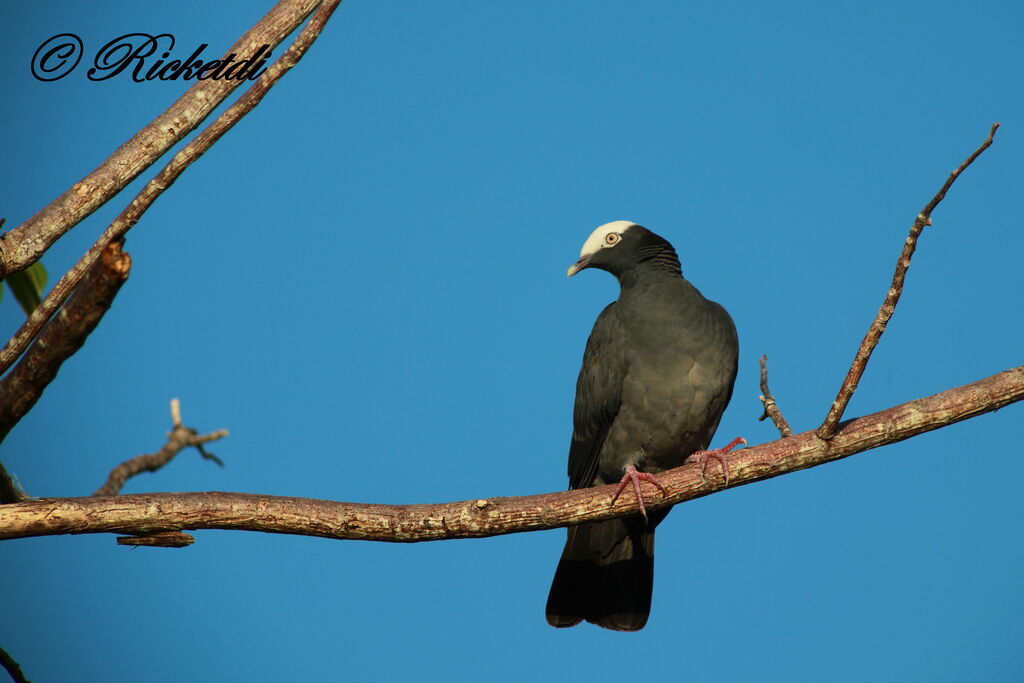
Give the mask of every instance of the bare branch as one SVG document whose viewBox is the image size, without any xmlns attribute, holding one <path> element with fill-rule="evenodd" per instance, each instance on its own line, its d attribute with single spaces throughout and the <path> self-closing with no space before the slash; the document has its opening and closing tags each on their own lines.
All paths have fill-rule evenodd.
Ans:
<svg viewBox="0 0 1024 683">
<path fill-rule="evenodd" d="M 40 329 L 69 295 L 96 258 L 108 243 L 121 238 L 131 229 L 160 194 L 172 184 L 190 164 L 196 160 L 244 116 L 254 108 L 281 77 L 298 62 L 318 36 L 341 0 L 325 0 L 285 53 L 233 104 L 180 151 L 170 161 L 136 196 L 108 227 L 80 260 L 58 281 L 36 309 L 0 352 L 0 374 L 6 371 Z"/>
<path fill-rule="evenodd" d="M 31 265 L 61 236 L 109 200 L 200 124 L 242 82 L 234 79 L 198 80 L 176 102 L 122 145 L 98 167 L 45 207 L 16 228 L 0 237 L 0 279 Z M 264 45 L 269 45 L 271 50 L 293 31 L 319 4 L 320 0 L 282 0 L 231 47 L 226 54 L 250 55 Z"/>
<path fill-rule="evenodd" d="M 939 191 L 917 216 L 911 228 L 896 266 L 892 283 L 883 303 L 860 345 L 850 368 L 824 421 L 816 432 L 819 437 L 827 440 L 833 438 L 846 407 L 855 392 L 871 355 L 893 314 L 902 292 L 907 271 L 919 237 L 925 227 L 931 224 L 931 213 L 942 200 L 959 175 L 983 152 L 993 143 L 994 135 L 1000 124 L 993 124 L 985 141 L 958 167 L 950 175 Z"/>
<path fill-rule="evenodd" d="M 631 496 L 610 507 L 613 485 L 549 494 L 512 498 L 495 498 L 429 505 L 391 505 L 361 504 L 239 493 L 163 493 L 94 498 L 55 498 L 0 506 L 0 539 L 49 535 L 115 532 L 142 535 L 187 529 L 245 530 L 346 539 L 409 542 L 489 536 L 546 529 L 638 513 L 637 503 Z M 1024 365 L 979 381 L 907 403 L 845 423 L 831 441 L 822 441 L 811 431 L 737 452 L 730 458 L 733 487 L 826 463 L 986 413 L 1024 399 Z M 704 496 L 725 488 L 717 483 L 701 480 L 700 465 L 691 464 L 658 475 L 670 493 L 646 503 L 651 509 Z"/>
<path fill-rule="evenodd" d="M 96 497 L 117 495 L 124 484 L 131 477 L 146 471 L 153 472 L 168 464 L 183 448 L 196 447 L 204 459 L 212 460 L 223 468 L 223 463 L 220 459 L 204 450 L 203 444 L 223 438 L 228 435 L 228 431 L 223 429 L 201 436 L 196 430 L 182 425 L 180 414 L 180 402 L 177 398 L 171 400 L 171 409 L 173 428 L 168 434 L 168 442 L 156 453 L 139 455 L 120 464 L 112 470 L 105 484 L 92 495 Z M 144 543 L 135 543 L 136 546 Z"/>
<path fill-rule="evenodd" d="M 770 392 L 767 381 L 767 375 L 766 356 L 764 353 L 760 359 L 760 386 L 762 394 L 758 397 L 764 406 L 764 413 L 757 419 L 760 421 L 770 418 L 780 433 L 781 437 L 785 438 L 792 435 L 792 430 L 781 412 L 774 397 Z"/>
<path fill-rule="evenodd" d="M 17 422 L 32 408 L 50 382 L 55 378 L 61 365 L 80 348 L 112 303 L 113 299 L 128 276 L 132 264 L 129 255 L 122 251 L 120 242 L 112 242 L 102 253 L 100 258 L 64 309 L 48 323 L 34 343 L 12 372 L 0 381 L 0 442 L 4 439 Z"/>
</svg>

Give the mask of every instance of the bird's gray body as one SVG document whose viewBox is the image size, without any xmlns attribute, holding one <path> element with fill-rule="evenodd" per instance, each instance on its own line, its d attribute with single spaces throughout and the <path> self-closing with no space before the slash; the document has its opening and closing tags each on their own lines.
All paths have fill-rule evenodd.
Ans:
<svg viewBox="0 0 1024 683">
<path fill-rule="evenodd" d="M 737 369 L 738 339 L 733 321 L 723 307 L 706 299 L 683 277 L 677 256 L 668 241 L 633 223 L 617 222 L 597 229 L 569 274 L 586 267 L 600 267 L 617 276 L 621 286 L 620 297 L 601 312 L 590 334 L 578 380 L 568 467 L 571 489 L 619 482 L 628 466 L 653 474 L 682 465 L 690 454 L 707 448 L 730 399 Z M 547 604 L 547 622 L 556 627 L 572 626 L 584 619 L 613 630 L 638 630 L 645 625 L 650 608 L 653 579 L 654 530 L 670 509 L 653 510 L 646 519 L 638 516 L 571 526 Z M 613 231 L 616 239 L 602 245 L 594 240 L 604 240 Z"/>
<path fill-rule="evenodd" d="M 726 311 L 716 303 L 707 300 L 679 274 L 653 269 L 639 273 L 623 284 L 620 298 L 602 311 L 588 341 L 578 382 L 569 463 L 570 484 L 574 489 L 618 482 L 628 464 L 644 472 L 656 473 L 680 466 L 691 453 L 707 448 L 730 397 L 737 363 L 738 340 L 733 322 Z"/>
</svg>

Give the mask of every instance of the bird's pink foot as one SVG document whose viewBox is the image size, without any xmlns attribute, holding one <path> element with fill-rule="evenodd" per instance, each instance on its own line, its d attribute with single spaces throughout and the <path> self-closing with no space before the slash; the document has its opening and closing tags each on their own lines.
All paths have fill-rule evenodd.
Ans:
<svg viewBox="0 0 1024 683">
<path fill-rule="evenodd" d="M 659 488 L 663 495 L 668 493 L 666 489 L 655 475 L 645 472 L 641 472 L 635 469 L 634 465 L 629 465 L 626 469 L 624 474 L 617 487 L 612 499 L 611 504 L 613 505 L 626 486 L 631 483 L 642 515 L 646 521 L 648 519 L 641 490 L 640 483 L 641 480 L 646 481 L 653 484 Z"/>
<path fill-rule="evenodd" d="M 728 486 L 729 480 L 729 466 L 726 454 L 735 447 L 741 443 L 745 447 L 748 445 L 746 439 L 738 437 L 722 448 L 701 451 L 697 451 L 691 455 L 688 461 L 701 464 L 701 477 L 706 479 L 706 472 L 708 460 L 713 459 L 717 460 L 721 465 L 723 472 L 726 486 Z"/>
</svg>

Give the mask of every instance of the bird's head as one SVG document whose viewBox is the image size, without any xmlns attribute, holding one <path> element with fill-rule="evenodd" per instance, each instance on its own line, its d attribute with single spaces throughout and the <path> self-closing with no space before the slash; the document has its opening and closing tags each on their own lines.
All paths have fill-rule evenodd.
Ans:
<svg viewBox="0 0 1024 683">
<path fill-rule="evenodd" d="M 608 271 L 617 277 L 626 271 L 644 262 L 651 261 L 656 265 L 679 272 L 679 263 L 674 250 L 668 242 L 648 229 L 630 221 L 614 221 L 598 227 L 587 239 L 581 250 L 579 259 L 567 271 L 568 278 L 584 269 L 592 267 Z"/>
</svg>

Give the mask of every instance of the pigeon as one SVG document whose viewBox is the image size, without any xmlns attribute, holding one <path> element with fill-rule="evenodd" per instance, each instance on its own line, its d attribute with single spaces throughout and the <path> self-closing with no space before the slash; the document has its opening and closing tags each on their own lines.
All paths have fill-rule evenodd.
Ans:
<svg viewBox="0 0 1024 683">
<path fill-rule="evenodd" d="M 579 259 L 567 271 L 569 277 L 586 268 L 599 268 L 613 274 L 620 283 L 620 297 L 601 312 L 588 339 L 577 384 L 568 466 L 569 484 L 572 489 L 619 483 L 617 495 L 630 484 L 640 504 L 641 514 L 569 526 L 567 541 L 554 577 L 546 607 L 546 618 L 551 627 L 571 627 L 584 620 L 609 629 L 632 632 L 643 628 L 648 620 L 653 586 L 654 531 L 672 508 L 645 511 L 639 483 L 646 480 L 663 489 L 655 474 L 688 462 L 718 459 L 728 482 L 726 452 L 745 440 L 737 439 L 724 448 L 706 451 L 733 392 L 738 360 L 738 337 L 732 319 L 722 306 L 706 299 L 683 277 L 677 253 L 666 239 L 631 221 L 615 221 L 598 227 L 583 244 Z"/>
</svg>

